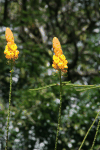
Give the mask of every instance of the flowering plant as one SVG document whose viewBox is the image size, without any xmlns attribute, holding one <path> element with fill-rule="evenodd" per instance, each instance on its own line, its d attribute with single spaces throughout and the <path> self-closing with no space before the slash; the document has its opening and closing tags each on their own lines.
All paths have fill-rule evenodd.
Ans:
<svg viewBox="0 0 100 150">
<path fill-rule="evenodd" d="M 5 150 L 7 150 L 8 144 L 8 139 L 9 125 L 10 111 L 11 99 L 12 85 L 12 75 L 13 69 L 12 71 L 13 66 L 12 62 L 16 61 L 14 60 L 18 58 L 19 51 L 17 50 L 17 46 L 14 42 L 14 39 L 12 31 L 8 28 L 6 28 L 5 36 L 6 38 L 7 44 L 4 51 L 4 55 L 5 54 L 7 55 L 5 57 L 10 60 L 11 64 L 11 69 L 10 73 L 11 71 L 10 78 L 10 85 L 9 100 L 9 106 L 8 113 L 7 126 L 7 130 L 6 141 L 6 145 Z"/>
</svg>

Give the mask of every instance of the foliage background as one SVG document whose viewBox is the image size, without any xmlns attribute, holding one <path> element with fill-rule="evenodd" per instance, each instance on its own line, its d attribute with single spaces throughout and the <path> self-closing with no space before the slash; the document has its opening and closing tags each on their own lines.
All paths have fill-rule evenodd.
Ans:
<svg viewBox="0 0 100 150">
<path fill-rule="evenodd" d="M 100 4 L 99 0 L 94 1 L 86 0 L 17 0 L 0 0 L 0 68 L 0 120 L 1 124 L 0 133 L 0 145 L 2 150 L 4 149 L 5 143 L 5 130 L 6 126 L 8 105 L 10 68 L 4 55 L 4 51 L 6 43 L 4 34 L 5 34 L 6 27 L 10 27 L 14 34 L 15 42 L 17 45 L 20 52 L 18 60 L 16 62 L 14 69 L 12 91 L 12 100 L 10 124 L 9 143 L 9 150 L 48 150 L 53 150 L 54 148 L 56 134 L 59 103 L 59 86 L 50 87 L 50 88 L 39 91 L 29 92 L 29 89 L 36 88 L 54 83 L 59 83 L 59 79 L 52 66 L 52 58 L 53 54 L 52 47 L 52 40 L 54 36 L 58 37 L 61 43 L 63 51 L 68 61 L 68 73 L 62 77 L 62 81 L 70 81 L 73 83 L 83 84 L 88 85 L 100 83 L 100 76 L 99 72 L 100 68 L 100 17 Z M 70 88 L 63 86 L 63 95 L 61 125 L 58 144 L 58 150 L 77 150 L 79 147 L 88 129 L 92 123 L 99 109 L 100 101 L 100 89 L 94 89 L 82 92 L 77 92 L 74 88 Z M 89 134 L 82 149 L 87 150 L 91 147 L 96 130 L 98 119 Z M 95 150 L 99 149 L 100 145 L 100 130 L 99 130 L 94 149 Z"/>
</svg>

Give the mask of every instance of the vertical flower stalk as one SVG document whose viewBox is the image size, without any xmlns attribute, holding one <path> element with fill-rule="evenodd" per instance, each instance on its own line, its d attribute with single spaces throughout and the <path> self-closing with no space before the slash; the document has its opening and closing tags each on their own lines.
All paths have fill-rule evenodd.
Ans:
<svg viewBox="0 0 100 150">
<path fill-rule="evenodd" d="M 59 132 L 60 124 L 61 118 L 61 114 L 62 100 L 62 88 L 61 75 L 61 70 L 59 71 L 60 81 L 60 100 L 59 113 L 58 121 L 57 132 L 55 144 L 55 150 L 57 150 L 57 145 Z"/>
<path fill-rule="evenodd" d="M 61 114 L 62 100 L 62 89 L 61 74 L 62 72 L 66 73 L 67 71 L 68 66 L 67 65 L 68 62 L 65 57 L 61 48 L 60 42 L 59 42 L 58 38 L 54 37 L 53 40 L 53 48 L 55 55 L 53 55 L 53 62 L 52 67 L 53 67 L 57 70 L 59 71 L 60 81 L 60 99 L 59 114 L 58 120 L 57 131 L 55 145 L 55 150 L 57 150 L 58 137 L 59 133 L 60 124 L 61 118 Z"/>
<path fill-rule="evenodd" d="M 9 98 L 9 104 L 8 115 L 7 122 L 7 126 L 6 131 L 7 129 L 6 141 L 6 145 L 5 150 L 7 150 L 8 144 L 8 135 L 9 129 L 9 125 L 10 111 L 11 102 L 11 98 L 12 84 L 12 71 L 13 73 L 12 66 L 12 61 L 11 64 L 11 69 L 10 73 L 11 71 L 10 78 L 10 85 Z"/>
<path fill-rule="evenodd" d="M 78 150 L 81 150 L 81 149 L 92 127 L 92 128 L 95 122 L 96 122 L 96 119 L 98 118 L 100 111 L 98 113 L 95 118 L 92 124 L 88 130 Z M 98 128 L 99 128 L 99 123 L 97 128 L 97 132 L 96 132 L 97 135 L 97 132 L 98 132 Z M 99 122 L 100 123 L 100 122 Z M 93 146 L 94 146 L 94 145 Z"/>
<path fill-rule="evenodd" d="M 94 150 L 93 149 L 96 139 L 100 125 L 100 118 L 99 120 L 96 131 L 95 135 L 92 146 L 91 146 L 90 150 Z"/>
<path fill-rule="evenodd" d="M 9 126 L 10 113 L 11 99 L 12 85 L 12 75 L 13 71 L 12 68 L 13 70 L 13 65 L 15 61 L 16 58 L 17 60 L 19 52 L 17 49 L 17 45 L 14 43 L 14 39 L 12 31 L 8 28 L 6 28 L 6 32 L 5 35 L 7 43 L 6 48 L 5 46 L 4 54 L 6 54 L 6 56 L 5 57 L 10 61 L 11 65 L 11 69 L 10 74 L 11 72 L 10 77 L 10 84 L 9 99 L 9 107 L 8 111 L 7 126 L 7 130 L 6 141 L 6 145 L 5 150 L 7 150 L 8 146 L 8 140 Z"/>
</svg>

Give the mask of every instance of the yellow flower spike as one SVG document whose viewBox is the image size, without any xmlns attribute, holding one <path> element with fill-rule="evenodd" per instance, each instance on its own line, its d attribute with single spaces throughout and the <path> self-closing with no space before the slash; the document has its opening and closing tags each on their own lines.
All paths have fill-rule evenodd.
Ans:
<svg viewBox="0 0 100 150">
<path fill-rule="evenodd" d="M 54 37 L 53 40 L 53 46 L 54 52 L 56 56 L 63 54 L 60 43 L 57 37 Z"/>
<path fill-rule="evenodd" d="M 9 51 L 16 51 L 17 49 L 17 45 L 15 43 L 11 44 L 9 44 L 7 43 Z"/>
<path fill-rule="evenodd" d="M 61 47 L 60 43 L 57 37 L 54 37 L 53 40 L 53 48 L 56 48 L 58 46 L 60 49 Z"/>
<path fill-rule="evenodd" d="M 53 62 L 52 67 L 56 69 L 56 70 L 60 70 L 65 73 L 68 71 L 64 69 L 68 68 L 67 64 L 68 62 L 65 57 L 61 48 L 60 42 L 59 41 L 57 37 L 54 37 L 53 40 L 53 48 L 55 55 L 53 55 Z"/>
<path fill-rule="evenodd" d="M 4 55 L 5 54 L 7 55 L 5 56 L 6 58 L 11 60 L 12 59 L 14 61 L 16 61 L 14 60 L 18 58 L 19 51 L 17 50 L 17 46 L 14 42 L 14 39 L 12 31 L 8 28 L 6 28 L 5 36 L 6 38 L 7 44 L 4 51 Z"/>
<path fill-rule="evenodd" d="M 7 27 L 6 30 L 5 35 L 7 43 L 8 42 L 14 42 L 14 39 L 12 31 Z"/>
</svg>

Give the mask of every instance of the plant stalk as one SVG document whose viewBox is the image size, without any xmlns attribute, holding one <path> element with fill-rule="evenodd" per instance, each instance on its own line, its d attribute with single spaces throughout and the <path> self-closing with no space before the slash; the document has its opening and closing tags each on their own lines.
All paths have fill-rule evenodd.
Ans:
<svg viewBox="0 0 100 150">
<path fill-rule="evenodd" d="M 55 150 L 57 150 L 58 137 L 59 133 L 60 124 L 61 118 L 61 114 L 62 100 L 62 88 L 61 75 L 61 70 L 59 71 L 60 81 L 60 100 L 59 113 L 58 122 L 57 131 L 55 145 Z"/>
<path fill-rule="evenodd" d="M 11 102 L 11 98 L 12 84 L 12 59 L 11 62 L 11 69 L 10 73 L 11 71 L 10 78 L 10 85 L 9 98 L 9 107 L 8 112 L 7 125 L 6 132 L 7 130 L 6 141 L 6 145 L 5 150 L 7 150 L 8 146 L 8 137 L 9 129 L 9 125 L 10 111 Z"/>
</svg>

